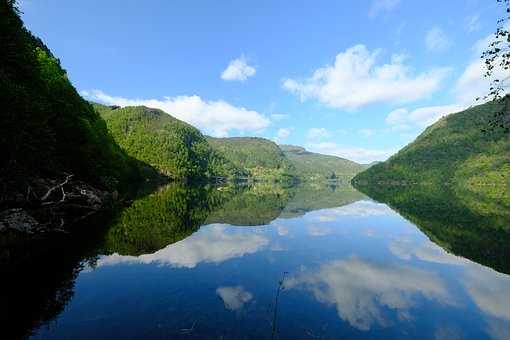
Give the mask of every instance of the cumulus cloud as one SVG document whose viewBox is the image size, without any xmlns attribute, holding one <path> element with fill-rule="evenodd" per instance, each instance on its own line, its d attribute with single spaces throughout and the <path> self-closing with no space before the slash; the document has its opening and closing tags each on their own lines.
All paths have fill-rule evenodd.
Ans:
<svg viewBox="0 0 510 340">
<path fill-rule="evenodd" d="M 388 12 L 394 9 L 400 2 L 400 0 L 373 0 L 370 7 L 369 12 L 369 16 L 373 17 L 378 15 L 383 12 Z"/>
<path fill-rule="evenodd" d="M 289 128 L 279 128 L 277 132 L 277 136 L 279 139 L 283 139 L 288 138 L 291 132 Z"/>
<path fill-rule="evenodd" d="M 183 240 L 170 245 L 154 253 L 142 255 L 137 257 L 133 256 L 125 256 L 117 254 L 103 257 L 98 260 L 97 266 L 114 265 L 121 263 L 153 263 L 175 267 L 193 268 L 202 263 L 220 263 L 230 259 L 254 253 L 269 245 L 269 240 L 261 235 L 239 231 L 233 231 L 235 228 L 228 228 L 223 225 L 212 225 L 204 227 L 198 232 Z"/>
<path fill-rule="evenodd" d="M 269 126 L 270 122 L 265 116 L 255 111 L 247 109 L 243 107 L 236 107 L 222 100 L 214 101 L 206 101 L 195 95 L 189 96 L 166 97 L 162 100 L 156 99 L 133 99 L 111 96 L 99 90 L 87 91 L 89 99 L 98 101 L 109 105 L 130 106 L 137 106 L 142 105 L 147 107 L 160 109 L 177 118 L 197 127 L 205 132 L 214 136 L 221 137 L 227 136 L 230 131 L 245 132 L 259 132 Z"/>
<path fill-rule="evenodd" d="M 397 109 L 389 113 L 385 122 L 395 130 L 404 130 L 416 127 L 422 128 L 432 124 L 442 117 L 464 110 L 467 106 L 456 104 L 440 106 L 423 107 L 413 110 L 409 110 L 406 108 Z"/>
<path fill-rule="evenodd" d="M 242 286 L 236 286 L 232 287 L 230 286 L 221 287 L 217 288 L 216 292 L 219 297 L 224 301 L 225 308 L 233 311 L 241 309 L 246 303 L 252 300 L 253 296 L 250 292 L 245 290 Z"/>
<path fill-rule="evenodd" d="M 333 65 L 327 65 L 316 70 L 311 77 L 303 80 L 287 79 L 283 81 L 283 88 L 300 97 L 301 100 L 314 99 L 329 107 L 353 110 L 372 104 L 388 102 L 409 102 L 417 100 L 429 95 L 438 89 L 443 79 L 450 70 L 446 68 L 440 68 L 419 74 L 413 75 L 410 68 L 404 64 L 404 55 L 394 55 L 389 63 L 377 65 L 377 60 L 380 50 L 370 51 L 363 45 L 356 45 L 337 55 Z"/>
<path fill-rule="evenodd" d="M 279 128 L 277 131 L 276 135 L 273 139 L 274 142 L 278 144 L 282 143 L 286 139 L 290 136 L 291 132 L 291 128 Z"/>
<path fill-rule="evenodd" d="M 274 113 L 270 115 L 271 120 L 276 121 L 281 121 L 287 119 L 289 115 L 285 114 L 278 113 Z"/>
<path fill-rule="evenodd" d="M 356 258 L 334 261 L 324 264 L 317 269 L 305 270 L 286 279 L 284 284 L 286 289 L 300 288 L 311 292 L 316 299 L 322 303 L 335 306 L 339 317 L 357 329 L 368 331 L 375 325 L 385 327 L 391 322 L 385 312 L 386 309 L 395 310 L 401 319 L 410 317 L 410 310 L 415 304 L 415 296 L 422 296 L 427 299 L 446 304 L 453 304 L 453 301 L 440 277 L 434 273 L 413 267 L 401 265 L 386 266 L 380 263 L 366 261 Z"/>
<path fill-rule="evenodd" d="M 434 123 L 440 118 L 466 109 L 473 105 L 482 102 L 475 100 L 486 95 L 490 86 L 490 80 L 484 76 L 486 69 L 483 61 L 480 57 L 481 53 L 485 50 L 492 41 L 495 36 L 489 35 L 475 42 L 472 48 L 474 52 L 473 57 L 455 83 L 451 91 L 455 99 L 454 103 L 445 105 L 421 107 L 414 109 L 403 107 L 390 112 L 386 118 L 386 122 L 393 130 L 402 130 L 416 128 L 422 128 Z M 504 79 L 508 76 L 508 72 L 500 69 L 495 69 L 495 76 L 500 79 Z"/>
<path fill-rule="evenodd" d="M 360 163 L 370 163 L 374 161 L 384 161 L 396 152 L 398 149 L 372 149 L 356 147 L 341 146 L 333 142 L 324 142 L 322 143 L 311 143 L 307 144 L 307 149 L 314 152 L 332 155 L 354 161 Z"/>
<path fill-rule="evenodd" d="M 307 133 L 307 138 L 312 140 L 317 139 L 325 138 L 333 136 L 332 135 L 332 133 L 326 129 L 324 128 L 310 128 Z"/>
<path fill-rule="evenodd" d="M 443 30 L 439 27 L 435 27 L 430 30 L 426 33 L 425 41 L 426 45 L 429 50 L 438 51 L 444 50 L 450 46 L 450 41 Z"/>
<path fill-rule="evenodd" d="M 239 81 L 243 82 L 257 73 L 255 67 L 248 65 L 246 58 L 242 55 L 241 57 L 230 61 L 230 62 L 226 69 L 221 73 L 221 79 L 229 81 Z"/>
</svg>

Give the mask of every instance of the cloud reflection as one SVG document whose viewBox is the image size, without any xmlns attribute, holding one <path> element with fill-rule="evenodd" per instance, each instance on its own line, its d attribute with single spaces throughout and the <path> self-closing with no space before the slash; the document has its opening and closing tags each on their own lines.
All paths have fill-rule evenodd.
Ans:
<svg viewBox="0 0 510 340">
<path fill-rule="evenodd" d="M 395 214 L 387 205 L 378 203 L 371 201 L 366 200 L 362 200 L 351 204 L 335 208 L 328 209 L 316 211 L 309 214 L 309 217 L 314 220 L 321 222 L 329 222 L 337 220 L 341 217 L 348 216 L 357 216 L 361 217 L 366 216 L 378 216 Z"/>
<path fill-rule="evenodd" d="M 239 231 L 234 228 L 228 228 L 223 225 L 211 225 L 202 228 L 200 231 L 181 241 L 170 245 L 154 253 L 142 255 L 137 257 L 133 256 L 125 256 L 117 254 L 103 257 L 98 260 L 97 266 L 115 265 L 121 263 L 154 263 L 176 267 L 194 268 L 198 264 L 203 262 L 210 263 L 220 263 L 229 259 L 239 257 L 256 252 L 268 245 L 269 241 L 267 238 L 259 234 Z"/>
<path fill-rule="evenodd" d="M 401 320 L 410 318 L 409 310 L 415 303 L 415 296 L 420 295 L 426 298 L 447 304 L 454 304 L 440 278 L 434 273 L 404 265 L 394 266 L 387 266 L 355 258 L 344 260 L 338 260 L 320 266 L 317 270 L 304 270 L 286 280 L 285 285 L 286 289 L 303 288 L 313 293 L 314 297 L 320 302 L 336 306 L 339 317 L 355 328 L 366 331 L 376 324 L 384 327 L 389 325 L 389 321 L 384 314 L 384 309 L 393 309 Z"/>
<path fill-rule="evenodd" d="M 253 297 L 252 293 L 248 292 L 241 286 L 233 286 L 235 287 L 227 286 L 223 287 L 219 287 L 215 292 L 220 296 L 223 301 L 226 308 L 233 311 L 241 309 L 245 303 L 249 302 Z"/>
</svg>

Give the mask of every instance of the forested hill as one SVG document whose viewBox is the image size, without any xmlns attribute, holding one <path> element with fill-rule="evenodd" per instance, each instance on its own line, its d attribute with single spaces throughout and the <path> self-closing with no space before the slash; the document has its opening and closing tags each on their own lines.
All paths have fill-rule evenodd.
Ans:
<svg viewBox="0 0 510 340">
<path fill-rule="evenodd" d="M 505 202 L 510 206 L 510 198 L 507 191 L 510 186 L 510 135 L 502 130 L 481 131 L 488 126 L 495 113 L 504 109 L 508 110 L 509 97 L 502 103 L 489 102 L 443 118 L 426 129 L 415 141 L 408 145 L 387 161 L 374 166 L 356 176 L 354 181 L 361 184 L 404 182 L 444 185 L 450 185 L 456 190 L 468 191 L 472 193 Z M 500 106 L 505 104 L 506 108 Z"/>
<path fill-rule="evenodd" d="M 54 56 L 41 40 L 33 36 L 23 25 L 13 1 L 0 1 L 0 100 L 2 104 L 2 112 L 0 128 L 0 141 L 2 153 L 0 171 L 0 208 L 43 207 L 54 212 L 73 199 L 96 199 L 93 189 L 114 191 L 123 183 L 132 182 L 139 178 L 137 162 L 129 158 L 110 136 L 104 121 L 88 102 L 82 99 L 70 82 L 58 59 Z M 22 211 L 18 211 L 16 216 L 34 224 L 34 220 Z M 87 191 L 88 198 L 82 196 Z M 49 191 L 54 185 L 56 189 Z"/>
<path fill-rule="evenodd" d="M 107 106 L 93 103 L 94 107 L 106 121 L 108 128 L 118 144 L 131 156 L 151 165 L 172 178 L 179 179 L 192 179 L 209 178 L 215 176 L 230 177 L 244 174 L 235 165 L 218 152 L 213 149 L 198 129 L 169 115 L 163 111 L 142 106 L 120 108 Z"/>
<path fill-rule="evenodd" d="M 342 158 L 334 156 L 326 155 L 310 152 L 303 148 L 298 146 L 288 145 L 280 145 L 281 149 L 294 167 L 297 176 L 306 181 L 311 180 L 342 179 L 350 180 L 355 175 L 367 168 L 367 166 Z"/>
<path fill-rule="evenodd" d="M 281 180 L 288 180 L 294 177 L 294 169 L 291 163 L 285 156 L 276 143 L 263 138 L 250 137 L 216 138 L 210 137 L 206 138 L 212 147 L 238 167 L 246 171 L 249 175 L 260 179 Z"/>
</svg>

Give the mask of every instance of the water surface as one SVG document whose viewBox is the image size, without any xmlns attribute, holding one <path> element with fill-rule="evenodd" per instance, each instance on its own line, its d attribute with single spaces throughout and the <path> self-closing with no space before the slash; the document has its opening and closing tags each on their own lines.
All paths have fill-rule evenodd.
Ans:
<svg viewBox="0 0 510 340">
<path fill-rule="evenodd" d="M 49 292 L 30 298 L 27 307 L 17 307 L 13 324 L 34 339 L 109 339 L 113 338 L 180 339 L 510 339 L 510 319 L 509 232 L 504 213 L 492 215 L 475 211 L 463 203 L 449 204 L 442 215 L 443 202 L 438 196 L 434 205 L 424 193 L 414 192 L 371 195 L 388 204 L 378 202 L 348 186 L 317 185 L 288 188 L 259 184 L 248 188 L 230 187 L 194 187 L 172 184 L 136 201 L 116 216 L 109 216 L 107 226 L 91 228 L 100 230 L 88 246 L 82 246 L 87 233 L 67 242 L 67 247 L 51 253 L 42 259 L 35 260 L 40 283 Z M 441 199 L 451 202 L 452 197 Z"/>
</svg>

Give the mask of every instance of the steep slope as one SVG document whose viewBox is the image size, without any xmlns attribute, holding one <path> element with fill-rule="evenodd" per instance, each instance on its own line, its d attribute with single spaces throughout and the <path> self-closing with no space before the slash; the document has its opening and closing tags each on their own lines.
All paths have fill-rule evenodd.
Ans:
<svg viewBox="0 0 510 340">
<path fill-rule="evenodd" d="M 111 186 L 129 175 L 128 159 L 109 135 L 104 122 L 88 103 L 82 99 L 68 79 L 65 71 L 61 68 L 60 63 L 43 43 L 26 29 L 11 1 L 0 1 L 0 89 L 0 100 L 2 104 L 2 115 L 0 127 L 0 144 L 2 149 L 1 166 L 1 176 L 11 178 L 15 175 L 27 176 L 39 174 L 56 175 L 65 171 L 102 186 Z"/>
<path fill-rule="evenodd" d="M 117 107 L 110 107 L 98 104 L 93 104 L 96 111 L 100 113 L 106 122 L 108 127 L 116 142 L 131 156 L 153 166 L 170 177 L 179 179 L 188 178 L 206 178 L 214 176 L 229 176 L 237 174 L 237 168 L 217 152 L 213 150 L 199 130 L 188 124 L 179 120 L 160 110 L 148 108 L 143 106 L 121 108 Z"/>
<path fill-rule="evenodd" d="M 57 225 L 61 227 L 99 208 L 103 203 L 108 191 L 121 190 L 124 184 L 142 180 L 140 170 L 143 165 L 129 157 L 116 143 L 108 131 L 104 120 L 97 114 L 89 103 L 82 99 L 70 82 L 59 61 L 44 44 L 41 40 L 33 36 L 23 25 L 13 1 L 1 0 L 0 5 L 0 99 L 2 106 L 0 121 L 0 198 L 0 230 L 48 229 Z"/>
<path fill-rule="evenodd" d="M 354 175 L 367 168 L 365 166 L 343 158 L 315 153 L 310 152 L 299 146 L 287 145 L 280 145 L 281 150 L 283 151 L 285 155 L 294 166 L 297 176 L 306 181 L 309 180 L 341 179 L 350 180 Z"/>
<path fill-rule="evenodd" d="M 278 145 L 271 141 L 263 138 L 248 137 L 218 138 L 206 137 L 211 146 L 238 167 L 247 171 L 250 176 L 261 179 L 267 179 L 286 180 L 292 178 L 294 170 L 292 165 L 285 156 L 278 146 Z"/>
<path fill-rule="evenodd" d="M 390 183 L 398 182 L 430 184 L 439 186 L 449 185 L 457 192 L 463 192 L 464 198 L 468 192 L 472 196 L 484 197 L 498 200 L 510 207 L 509 189 L 510 185 L 510 135 L 500 131 L 483 132 L 482 129 L 487 126 L 496 111 L 501 110 L 500 105 L 509 105 L 508 97 L 506 103 L 500 104 L 491 102 L 445 117 L 429 127 L 414 141 L 385 162 L 373 166 L 355 177 L 354 181 L 359 184 Z"/>
</svg>

